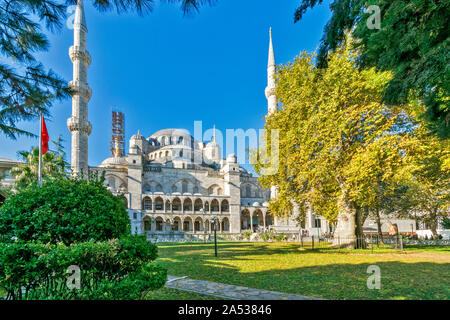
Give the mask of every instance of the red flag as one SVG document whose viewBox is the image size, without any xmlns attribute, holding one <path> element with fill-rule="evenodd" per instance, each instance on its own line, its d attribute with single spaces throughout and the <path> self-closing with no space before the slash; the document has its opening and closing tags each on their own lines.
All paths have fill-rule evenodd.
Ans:
<svg viewBox="0 0 450 320">
<path fill-rule="evenodd" d="M 44 117 L 42 117 L 42 124 L 41 141 L 41 145 L 42 155 L 48 152 L 49 148 L 48 146 L 49 138 L 48 132 L 46 126 Z"/>
</svg>

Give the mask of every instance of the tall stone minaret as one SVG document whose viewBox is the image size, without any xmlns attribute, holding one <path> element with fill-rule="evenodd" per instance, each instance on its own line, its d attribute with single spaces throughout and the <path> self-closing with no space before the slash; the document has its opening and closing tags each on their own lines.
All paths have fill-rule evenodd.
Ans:
<svg viewBox="0 0 450 320">
<path fill-rule="evenodd" d="M 88 120 L 88 103 L 91 97 L 91 90 L 88 85 L 87 80 L 87 68 L 89 67 L 91 60 L 90 56 L 86 49 L 86 41 L 87 29 L 83 4 L 83 0 L 78 0 L 75 13 L 74 24 L 74 45 L 69 48 L 69 55 L 73 65 L 73 80 L 69 82 L 69 86 L 72 91 L 72 115 L 67 121 L 68 128 L 71 133 L 71 167 L 73 176 L 82 173 L 86 178 L 88 171 L 88 136 L 90 135 L 92 128 Z"/>
<path fill-rule="evenodd" d="M 268 114 L 272 114 L 273 112 L 277 110 L 277 98 L 274 93 L 275 87 L 275 77 L 276 73 L 275 66 L 275 60 L 273 47 L 272 40 L 272 33 L 270 27 L 269 33 L 270 37 L 269 48 L 268 60 L 267 73 L 267 86 L 265 90 L 265 94 L 268 101 Z"/>
<path fill-rule="evenodd" d="M 270 39 L 269 46 L 268 60 L 267 73 L 267 86 L 265 89 L 265 93 L 268 103 L 268 116 L 277 110 L 277 98 L 274 92 L 275 88 L 275 81 L 276 69 L 274 53 L 272 39 L 272 33 L 270 27 L 269 32 Z M 271 186 L 270 191 L 270 198 L 277 198 L 278 190 L 277 186 Z"/>
</svg>

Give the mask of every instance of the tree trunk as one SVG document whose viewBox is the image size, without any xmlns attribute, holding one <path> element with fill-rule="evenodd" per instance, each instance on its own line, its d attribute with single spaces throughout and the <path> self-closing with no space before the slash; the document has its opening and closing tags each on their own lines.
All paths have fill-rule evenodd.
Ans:
<svg viewBox="0 0 450 320">
<path fill-rule="evenodd" d="M 340 211 L 338 215 L 337 221 L 337 225 L 332 246 L 334 247 L 354 249 L 358 246 L 357 241 L 357 235 L 362 233 L 362 226 L 360 222 L 360 213 L 358 209 L 355 204 L 349 201 L 345 192 L 339 202 L 339 207 Z"/>
<path fill-rule="evenodd" d="M 375 218 L 377 226 L 377 232 L 379 241 L 381 241 L 381 243 L 385 243 L 383 242 L 382 227 L 381 220 L 379 211 L 380 210 L 376 209 L 376 216 Z"/>
<path fill-rule="evenodd" d="M 437 231 L 437 222 L 438 224 L 437 217 L 437 209 L 435 209 L 430 212 L 430 228 L 432 232 L 434 240 L 435 239 L 439 239 L 439 237 Z"/>
</svg>

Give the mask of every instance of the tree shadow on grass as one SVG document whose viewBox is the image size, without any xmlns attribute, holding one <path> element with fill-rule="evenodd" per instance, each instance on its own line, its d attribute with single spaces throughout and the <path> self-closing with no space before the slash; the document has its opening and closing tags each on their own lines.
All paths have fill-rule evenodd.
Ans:
<svg viewBox="0 0 450 320">
<path fill-rule="evenodd" d="M 403 261 L 395 261 L 404 257 L 389 258 L 394 261 L 383 261 L 387 257 L 374 255 L 346 255 L 305 252 L 298 249 L 298 244 L 275 247 L 265 243 L 250 247 L 248 243 L 223 244 L 219 245 L 219 258 L 214 258 L 212 245 L 201 244 L 164 247 L 161 259 L 172 275 L 186 275 L 193 279 L 205 280 L 236 285 L 330 299 L 450 299 L 450 263 L 424 262 L 407 260 Z M 368 289 L 367 282 L 372 273 L 367 273 L 370 265 L 377 265 L 380 269 L 381 289 Z"/>
</svg>

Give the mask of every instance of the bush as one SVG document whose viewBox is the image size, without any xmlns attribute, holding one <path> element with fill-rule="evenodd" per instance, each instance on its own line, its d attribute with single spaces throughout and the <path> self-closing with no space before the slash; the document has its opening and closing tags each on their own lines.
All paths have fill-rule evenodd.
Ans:
<svg viewBox="0 0 450 320">
<path fill-rule="evenodd" d="M 251 231 L 245 231 L 242 233 L 244 238 L 248 240 L 250 240 L 250 237 L 252 233 Z"/>
<path fill-rule="evenodd" d="M 0 286 L 7 290 L 7 299 L 136 299 L 143 298 L 149 290 L 154 290 L 163 286 L 167 278 L 166 270 L 152 262 L 157 258 L 157 248 L 154 244 L 147 242 L 144 236 L 127 236 L 120 239 L 114 239 L 104 242 L 88 242 L 68 245 L 62 244 L 45 244 L 34 242 L 28 242 L 0 243 Z M 76 266 L 80 271 L 80 289 L 71 289 L 67 286 L 68 277 L 71 273 L 67 274 L 69 266 Z"/>
<path fill-rule="evenodd" d="M 10 242 L 16 239 L 23 241 L 37 241 L 54 244 L 61 242 L 67 245 L 75 242 L 96 241 L 104 241 L 110 239 L 117 238 L 130 233 L 130 224 L 128 216 L 120 197 L 115 196 L 103 186 L 101 182 L 80 180 L 55 179 L 41 186 L 35 183 L 8 198 L 0 209 L 0 242 Z"/>
<path fill-rule="evenodd" d="M 278 242 L 279 241 L 287 240 L 287 235 L 283 234 L 285 233 L 280 233 L 276 235 L 275 234 L 275 238 Z"/>
</svg>

